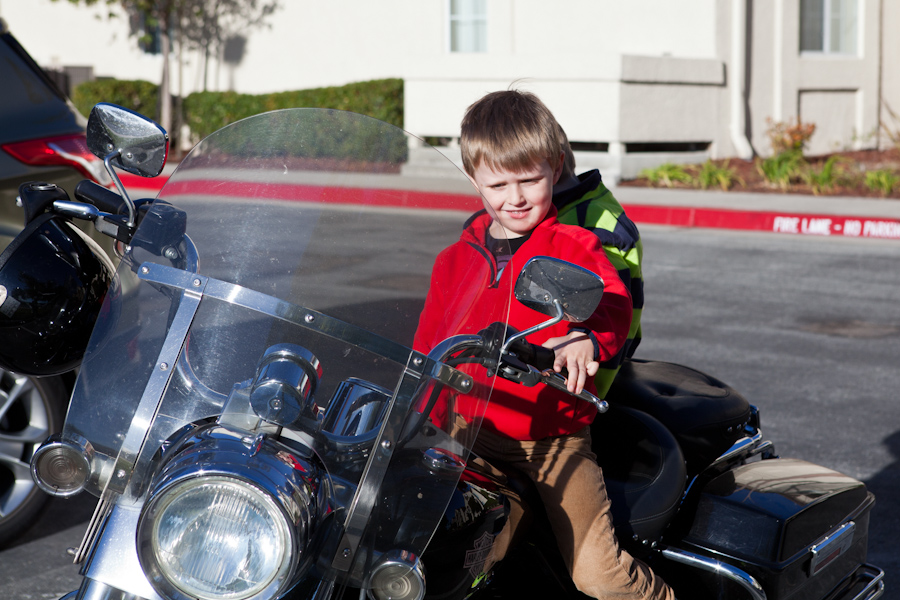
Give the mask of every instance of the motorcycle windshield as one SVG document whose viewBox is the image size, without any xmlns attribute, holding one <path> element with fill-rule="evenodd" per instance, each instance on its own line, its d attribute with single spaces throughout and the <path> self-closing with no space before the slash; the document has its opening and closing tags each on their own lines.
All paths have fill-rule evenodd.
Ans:
<svg viewBox="0 0 900 600">
<path fill-rule="evenodd" d="M 319 109 L 293 109 L 262 114 L 231 124 L 203 140 L 180 164 L 149 209 L 117 271 L 116 294 L 109 294 L 97 323 L 74 392 L 62 437 L 87 441 L 92 467 L 87 489 L 96 495 L 113 493 L 119 502 L 141 502 L 162 450 L 187 426 L 215 418 L 292 437 L 318 454 L 331 479 L 333 508 L 341 510 L 344 555 L 335 557 L 335 568 L 346 572 L 365 555 L 397 548 L 421 553 L 448 504 L 465 462 L 492 386 L 492 372 L 463 358 L 449 366 L 437 350 L 426 355 L 411 348 L 437 253 L 460 237 L 467 212 L 429 210 L 441 196 L 402 191 L 400 170 L 411 148 L 423 145 L 398 128 L 359 114 Z M 474 334 L 507 316 L 506 302 L 482 304 L 460 300 L 446 305 L 441 327 L 455 347 L 469 347 Z M 489 259 L 440 292 L 457 299 L 474 297 L 471 287 L 495 283 Z"/>
</svg>

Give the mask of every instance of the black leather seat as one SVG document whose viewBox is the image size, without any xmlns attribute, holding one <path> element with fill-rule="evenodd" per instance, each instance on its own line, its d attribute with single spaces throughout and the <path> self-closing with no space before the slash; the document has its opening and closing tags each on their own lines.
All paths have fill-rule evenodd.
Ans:
<svg viewBox="0 0 900 600">
<path fill-rule="evenodd" d="M 613 405 L 608 412 L 598 415 L 591 427 L 593 449 L 603 470 L 617 537 L 621 546 L 638 555 L 659 539 L 678 508 L 684 491 L 687 479 L 684 458 L 677 442 L 670 432 L 654 418 L 637 410 Z"/>
<path fill-rule="evenodd" d="M 630 407 L 648 413 L 662 423 L 676 438 L 684 454 L 689 475 L 693 476 L 700 472 L 742 436 L 744 427 L 750 419 L 750 403 L 735 390 L 721 381 L 694 369 L 673 363 L 657 361 L 631 360 L 624 364 L 606 398 L 610 405 Z"/>
</svg>

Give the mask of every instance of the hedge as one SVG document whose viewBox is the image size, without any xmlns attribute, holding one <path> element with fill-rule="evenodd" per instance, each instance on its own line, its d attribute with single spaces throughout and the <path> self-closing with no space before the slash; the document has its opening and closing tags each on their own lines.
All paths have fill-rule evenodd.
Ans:
<svg viewBox="0 0 900 600">
<path fill-rule="evenodd" d="M 184 119 L 195 136 L 202 138 L 230 123 L 255 114 L 272 110 L 296 107 L 330 108 L 350 111 L 368 115 L 402 128 L 403 124 L 403 80 L 394 78 L 353 83 L 347 85 L 259 95 L 240 94 L 233 92 L 199 92 L 188 95 L 183 102 Z M 87 115 L 97 102 L 111 102 L 133 110 L 153 119 L 158 119 L 157 105 L 158 85 L 144 81 L 98 80 L 80 84 L 73 92 L 73 101 L 82 114 Z"/>
<path fill-rule="evenodd" d="M 403 79 L 384 79 L 349 84 L 342 86 L 283 92 L 261 95 L 238 94 L 233 92 L 200 92 L 191 94 L 185 98 L 183 108 L 186 121 L 194 134 L 202 138 L 232 122 L 258 113 L 287 108 L 303 107 L 328 108 L 351 111 L 377 118 L 401 128 L 403 127 Z"/>
<path fill-rule="evenodd" d="M 72 100 L 76 107 L 83 115 L 88 116 L 95 104 L 102 102 L 113 103 L 130 109 L 154 120 L 158 119 L 158 85 L 142 80 L 129 80 L 99 79 L 82 83 L 75 87 L 72 93 Z"/>
</svg>

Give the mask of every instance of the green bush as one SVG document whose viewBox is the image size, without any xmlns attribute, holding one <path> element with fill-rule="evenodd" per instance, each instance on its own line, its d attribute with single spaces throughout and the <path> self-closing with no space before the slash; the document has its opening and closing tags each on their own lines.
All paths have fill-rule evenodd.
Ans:
<svg viewBox="0 0 900 600">
<path fill-rule="evenodd" d="M 690 185 L 693 179 L 686 166 L 670 163 L 666 163 L 656 167 L 641 170 L 639 176 L 647 179 L 654 185 L 662 185 L 668 187 L 672 187 L 677 183 L 686 184 Z"/>
<path fill-rule="evenodd" d="M 734 169 L 729 166 L 729 161 L 725 161 L 722 165 L 718 165 L 711 160 L 707 160 L 702 166 L 697 169 L 696 178 L 696 182 L 701 188 L 705 190 L 713 186 L 718 186 L 725 192 L 737 183 L 743 184 L 742 180 L 737 175 Z"/>
<path fill-rule="evenodd" d="M 889 196 L 896 188 L 900 187 L 900 177 L 892 171 L 888 169 L 880 169 L 867 172 L 865 176 L 865 185 L 873 191 L 877 191 L 883 196 Z"/>
<path fill-rule="evenodd" d="M 85 82 L 75 87 L 72 93 L 72 100 L 78 110 L 85 116 L 89 115 L 94 105 L 101 102 L 116 104 L 132 110 L 154 120 L 158 120 L 158 85 L 146 81 L 138 80 L 131 81 L 127 80 L 104 79 Z"/>
<path fill-rule="evenodd" d="M 184 119 L 196 137 L 202 138 L 230 123 L 266 111 L 295 107 L 328 108 L 350 111 L 370 116 L 402 128 L 403 124 L 403 80 L 394 78 L 353 83 L 345 85 L 259 95 L 240 94 L 233 92 L 199 92 L 188 95 L 183 102 Z M 80 84 L 73 90 L 72 99 L 79 111 L 86 116 L 97 102 L 106 102 L 120 105 L 158 121 L 158 85 L 144 81 L 96 80 Z"/>
<path fill-rule="evenodd" d="M 791 184 L 801 180 L 807 168 L 807 163 L 799 149 L 781 152 L 765 159 L 757 159 L 756 163 L 757 169 L 770 184 L 776 185 L 783 191 L 787 191 Z"/>
<path fill-rule="evenodd" d="M 403 124 L 403 79 L 384 79 L 349 84 L 337 87 L 328 87 L 260 95 L 237 94 L 233 92 L 202 92 L 191 94 L 185 98 L 183 107 L 186 121 L 195 135 L 202 138 L 230 123 L 255 114 L 272 110 L 303 107 L 314 108 L 329 108 L 350 111 L 370 116 L 402 128 Z"/>
</svg>

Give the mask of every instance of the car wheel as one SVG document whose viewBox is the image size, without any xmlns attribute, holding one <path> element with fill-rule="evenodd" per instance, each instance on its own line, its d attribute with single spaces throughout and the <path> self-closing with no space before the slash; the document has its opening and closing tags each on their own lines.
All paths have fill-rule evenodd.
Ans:
<svg viewBox="0 0 900 600">
<path fill-rule="evenodd" d="M 68 396 L 65 386 L 60 377 L 33 378 L 0 369 L 0 547 L 8 544 L 35 522 L 35 518 L 50 497 L 38 488 L 31 477 L 30 462 L 33 453 L 48 436 L 61 430 L 65 415 Z"/>
</svg>

